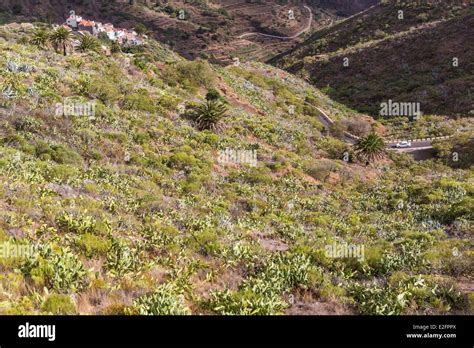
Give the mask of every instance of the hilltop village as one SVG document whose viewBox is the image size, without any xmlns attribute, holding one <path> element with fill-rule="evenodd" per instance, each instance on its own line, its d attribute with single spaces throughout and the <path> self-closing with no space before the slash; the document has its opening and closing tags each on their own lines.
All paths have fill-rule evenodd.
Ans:
<svg viewBox="0 0 474 348">
<path fill-rule="evenodd" d="M 144 44 L 137 32 L 123 28 L 115 28 L 113 24 L 109 23 L 103 24 L 103 23 L 85 19 L 80 16 L 76 15 L 75 11 L 71 11 L 69 16 L 63 26 L 70 30 L 84 33 L 88 33 L 94 36 L 98 36 L 103 32 L 110 40 L 118 42 L 121 45 L 131 45 L 136 46 Z"/>
</svg>

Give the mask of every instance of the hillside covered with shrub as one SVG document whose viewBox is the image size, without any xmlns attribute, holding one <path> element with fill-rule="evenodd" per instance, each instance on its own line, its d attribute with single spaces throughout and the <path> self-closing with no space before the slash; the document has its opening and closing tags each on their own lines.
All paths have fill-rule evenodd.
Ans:
<svg viewBox="0 0 474 348">
<path fill-rule="evenodd" d="M 53 30 L 45 25 L 44 30 L 0 28 L 0 244 L 31 247 L 27 257 L 0 257 L 0 313 L 5 314 L 336 314 L 473 313 L 472 274 L 473 267 L 472 228 L 474 194 L 472 165 L 454 166 L 449 146 L 458 146 L 460 159 L 467 161 L 462 141 L 439 149 L 439 158 L 417 163 L 409 155 L 390 152 L 383 159 L 367 166 L 356 158 L 353 147 L 325 131 L 315 106 L 325 109 L 338 122 L 363 122 L 362 116 L 336 102 L 302 80 L 273 67 L 255 62 L 222 68 L 202 60 L 188 61 L 150 39 L 144 47 L 121 51 L 116 46 L 109 57 L 95 43 L 81 42 L 75 51 L 65 49 L 66 56 L 56 40 L 56 51 L 46 38 Z M 219 159 L 224 150 L 256 152 L 256 166 L 238 163 L 223 164 Z M 326 252 L 331 244 L 364 246 L 364 257 L 337 257 Z M 94 103 L 93 114 L 80 115 L 68 112 L 68 105 Z"/>
</svg>

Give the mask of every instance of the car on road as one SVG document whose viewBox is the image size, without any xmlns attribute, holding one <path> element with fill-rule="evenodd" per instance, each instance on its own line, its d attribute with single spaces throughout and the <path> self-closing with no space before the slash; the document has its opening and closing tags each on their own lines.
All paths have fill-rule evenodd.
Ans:
<svg viewBox="0 0 474 348">
<path fill-rule="evenodd" d="M 397 148 L 410 148 L 411 146 L 411 142 L 407 141 L 402 141 L 398 143 L 394 146 Z"/>
</svg>

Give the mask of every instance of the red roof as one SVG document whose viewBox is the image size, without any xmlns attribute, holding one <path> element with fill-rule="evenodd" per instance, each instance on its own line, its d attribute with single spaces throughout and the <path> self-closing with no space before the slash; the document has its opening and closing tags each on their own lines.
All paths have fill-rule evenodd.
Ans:
<svg viewBox="0 0 474 348">
<path fill-rule="evenodd" d="M 83 26 L 95 26 L 95 22 L 93 21 L 85 20 L 83 19 L 79 24 Z"/>
</svg>

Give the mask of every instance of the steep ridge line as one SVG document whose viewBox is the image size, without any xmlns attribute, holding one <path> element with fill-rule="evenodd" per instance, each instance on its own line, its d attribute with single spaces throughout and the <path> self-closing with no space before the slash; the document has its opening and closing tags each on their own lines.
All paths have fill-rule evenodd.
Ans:
<svg viewBox="0 0 474 348">
<path fill-rule="evenodd" d="M 321 55 L 318 57 L 324 57 L 324 59 L 331 59 L 337 57 L 343 57 L 362 49 L 366 49 L 370 47 L 374 47 L 384 42 L 397 40 L 403 37 L 406 37 L 412 35 L 418 35 L 422 34 L 425 30 L 429 30 L 434 28 L 443 23 L 447 23 L 447 20 L 440 20 L 434 21 L 417 26 L 409 28 L 408 30 L 399 32 L 395 34 L 389 35 L 383 38 L 375 40 L 368 41 L 358 45 L 354 47 L 349 47 L 336 51 Z"/>
<path fill-rule="evenodd" d="M 341 26 L 347 22 L 354 20 L 360 17 L 377 8 L 381 4 L 377 4 L 370 7 L 363 11 L 353 15 L 338 22 L 328 27 L 322 29 L 318 31 L 313 34 L 306 40 L 287 51 L 281 53 L 273 57 L 265 62 L 268 64 L 273 64 L 285 56 L 294 52 L 305 45 L 308 42 L 314 41 L 334 32 Z"/>
</svg>

